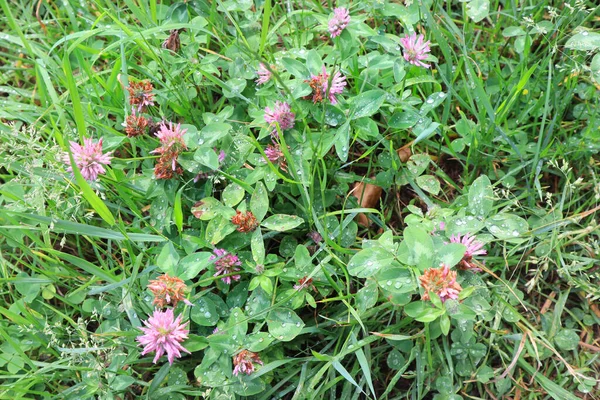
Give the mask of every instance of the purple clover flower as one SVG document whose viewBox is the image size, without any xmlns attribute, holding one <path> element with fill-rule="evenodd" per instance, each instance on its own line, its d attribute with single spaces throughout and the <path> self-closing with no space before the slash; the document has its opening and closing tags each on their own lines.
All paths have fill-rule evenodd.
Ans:
<svg viewBox="0 0 600 400">
<path fill-rule="evenodd" d="M 264 117 L 265 121 L 270 124 L 273 128 L 271 135 L 278 138 L 278 132 L 275 124 L 278 123 L 282 132 L 286 130 L 294 127 L 295 118 L 295 114 L 291 112 L 291 109 L 288 103 L 276 101 L 273 109 L 266 107 Z"/>
<path fill-rule="evenodd" d="M 189 329 L 185 329 L 188 323 L 181 324 L 182 316 L 174 317 L 173 309 L 165 309 L 165 311 L 155 310 L 152 316 L 149 317 L 147 321 L 142 322 L 147 326 L 138 328 L 143 331 L 144 335 L 138 336 L 137 340 L 144 348 L 141 355 L 144 355 L 150 352 L 156 352 L 153 362 L 156 364 L 159 358 L 166 353 L 169 363 L 172 364 L 175 358 L 181 357 L 181 352 L 191 353 L 181 345 L 181 342 L 188 338 Z"/>
<path fill-rule="evenodd" d="M 344 29 L 346 28 L 350 21 L 350 17 L 349 12 L 346 8 L 342 7 L 334 8 L 334 16 L 329 20 L 328 25 L 328 29 L 332 38 L 339 36 Z"/>
<path fill-rule="evenodd" d="M 450 237 L 450 243 L 459 243 L 465 245 L 467 248 L 465 253 L 461 261 L 459 263 L 457 268 L 465 270 L 470 270 L 474 272 L 479 272 L 482 270 L 474 262 L 473 257 L 479 255 L 486 255 L 487 251 L 483 249 L 484 243 L 475 239 L 477 238 L 467 233 L 463 236 L 459 235 L 454 236 L 454 235 Z"/>
<path fill-rule="evenodd" d="M 430 65 L 422 62 L 422 60 L 426 59 L 430 50 L 430 42 L 428 41 L 424 42 L 424 36 L 421 34 L 417 35 L 414 31 L 411 35 L 407 35 L 403 38 L 400 39 L 401 46 L 404 48 L 403 55 L 404 59 L 410 63 L 414 65 L 419 66 L 426 68 L 430 68 Z"/>
<path fill-rule="evenodd" d="M 110 152 L 105 154 L 102 153 L 102 144 L 103 140 L 101 137 L 98 142 L 94 142 L 91 138 L 84 138 L 84 142 L 83 146 L 70 140 L 70 148 L 74 161 L 81 173 L 84 179 L 88 181 L 96 181 L 99 174 L 103 174 L 106 172 L 104 165 L 110 164 L 111 157 Z M 73 169 L 71 163 L 68 153 L 63 154 L 63 160 L 68 166 L 67 171 L 72 173 Z"/>
<path fill-rule="evenodd" d="M 224 249 L 217 249 L 212 250 L 214 254 L 210 256 L 210 260 L 216 260 L 215 263 L 216 272 L 213 276 L 227 275 L 241 270 L 237 267 L 242 265 L 237 256 L 229 253 Z M 227 284 L 231 284 L 232 280 L 238 281 L 242 277 L 239 275 L 233 275 L 231 276 L 224 276 L 220 279 Z"/>
<path fill-rule="evenodd" d="M 263 63 L 260 63 L 259 66 L 257 73 L 258 74 L 258 78 L 256 81 L 257 84 L 260 85 L 267 83 L 270 79 L 272 75 L 271 71 L 269 71 Z"/>
</svg>

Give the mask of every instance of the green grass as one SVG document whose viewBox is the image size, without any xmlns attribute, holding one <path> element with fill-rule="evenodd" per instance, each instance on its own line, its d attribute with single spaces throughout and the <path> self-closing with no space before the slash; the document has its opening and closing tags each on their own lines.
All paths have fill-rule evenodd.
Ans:
<svg viewBox="0 0 600 400">
<path fill-rule="evenodd" d="M 258 399 L 560 399 L 597 398 L 600 391 L 600 319 L 598 279 L 600 176 L 599 91 L 598 13 L 593 2 L 470 0 L 469 4 L 456 1 L 322 3 L 313 1 L 251 2 L 229 0 L 161 3 L 152 0 L 37 2 L 0 0 L 0 206 L 0 398 L 138 398 L 161 399 L 252 397 Z M 151 354 L 143 356 L 135 339 L 154 307 L 146 284 L 163 272 L 185 278 L 193 308 L 180 304 L 175 310 L 190 322 L 190 339 L 183 343 L 192 352 L 170 366 L 163 356 L 156 365 Z M 127 137 L 121 124 L 130 111 L 127 83 L 146 79 L 154 85 L 155 104 L 143 113 L 155 122 L 172 121 L 187 127 L 186 148 L 178 160 L 184 174 L 168 180 L 154 179 L 156 136 Z M 482 273 L 459 271 L 460 302 L 423 301 L 419 277 L 442 260 L 458 263 L 465 249 L 444 244 L 451 234 L 476 233 L 487 251 Z M 104 137 L 104 151 L 113 151 L 112 164 L 97 182 L 88 182 L 77 169 L 71 177 L 63 160 L 70 143 Z M 271 130 L 262 114 L 277 101 L 287 101 L 296 115 L 295 128 L 278 132 L 286 165 L 263 161 Z M 311 102 L 307 80 L 324 66 L 329 74 L 339 70 L 349 82 L 335 106 Z M 431 70 L 405 64 L 398 44 L 411 27 L 431 41 Z M 228 286 L 215 276 L 209 254 L 217 246 L 240 256 L 241 279 Z M 232 356 L 254 347 L 265 364 L 248 376 L 233 377 Z M 326 25 L 335 6 L 349 6 L 352 22 L 340 37 L 330 39 Z M 251 234 L 238 233 L 229 221 L 237 209 L 254 211 L 263 225 Z M 370 204 L 360 203 L 351 192 L 356 181 L 381 186 L 383 194 Z M 272 82 L 260 87 L 254 83 L 259 61 L 274 66 Z M 172 29 L 180 29 L 181 49 L 176 54 L 160 47 Z M 302 277 L 312 278 L 315 288 L 293 289 Z M 191 213 L 201 199 L 207 211 L 199 220 Z M 368 228 L 356 223 L 361 212 L 372 220 Z M 306 238 L 314 230 L 324 238 L 320 244 Z M 222 164 L 215 160 L 221 149 L 228 155 Z M 486 3 L 490 12 L 476 16 Z M 444 220 L 446 232 L 436 231 Z"/>
</svg>

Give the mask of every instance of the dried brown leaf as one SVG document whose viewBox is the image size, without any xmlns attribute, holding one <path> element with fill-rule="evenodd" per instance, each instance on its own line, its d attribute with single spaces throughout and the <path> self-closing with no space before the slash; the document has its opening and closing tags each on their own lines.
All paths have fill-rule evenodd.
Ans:
<svg viewBox="0 0 600 400">
<path fill-rule="evenodd" d="M 406 163 L 408 161 L 412 154 L 412 152 L 410 148 L 405 146 L 397 150 L 397 153 L 400 159 L 403 163 Z"/>
<path fill-rule="evenodd" d="M 371 184 L 362 182 L 356 182 L 351 192 L 352 195 L 357 198 L 360 206 L 364 208 L 373 208 L 377 206 L 381 197 L 382 192 L 382 188 L 376 185 Z M 361 213 L 357 215 L 358 223 L 363 226 L 368 227 L 370 224 L 369 218 L 365 214 Z"/>
</svg>

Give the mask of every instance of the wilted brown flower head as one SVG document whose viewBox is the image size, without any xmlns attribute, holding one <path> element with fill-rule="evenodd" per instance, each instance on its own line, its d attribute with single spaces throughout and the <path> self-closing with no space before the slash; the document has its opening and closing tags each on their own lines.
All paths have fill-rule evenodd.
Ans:
<svg viewBox="0 0 600 400">
<path fill-rule="evenodd" d="M 160 140 L 160 147 L 152 151 L 152 153 L 165 154 L 163 153 L 173 152 L 178 154 L 182 151 L 187 149 L 184 138 L 187 129 L 182 129 L 180 124 L 174 124 L 171 122 L 166 123 L 164 122 L 160 124 L 160 129 L 154 135 Z"/>
<path fill-rule="evenodd" d="M 337 98 L 334 96 L 341 93 L 346 85 L 345 77 L 338 71 L 334 73 L 333 78 L 329 81 L 330 74 L 327 73 L 324 65 L 321 74 L 317 75 L 312 75 L 310 79 L 303 82 L 308 83 L 313 91 L 313 95 L 312 97 L 313 103 L 322 102 L 327 98 L 333 105 L 337 104 Z M 310 99 L 310 96 L 306 97 Z"/>
<path fill-rule="evenodd" d="M 187 130 L 181 128 L 180 124 L 167 123 L 163 122 L 155 135 L 160 139 L 161 146 L 151 152 L 161 155 L 155 167 L 155 176 L 159 179 L 171 179 L 175 174 L 180 175 L 184 172 L 177 164 L 177 160 L 180 152 L 187 149 L 184 139 L 184 135 Z"/>
<path fill-rule="evenodd" d="M 307 234 L 307 236 L 317 244 L 323 241 L 323 239 L 321 235 L 316 231 L 312 231 Z"/>
<path fill-rule="evenodd" d="M 154 172 L 157 179 L 170 179 L 177 175 L 183 175 L 183 169 L 177 165 L 178 151 L 169 151 L 162 154 L 156 163 Z"/>
<path fill-rule="evenodd" d="M 316 289 L 313 284 L 313 279 L 306 276 L 304 277 L 299 279 L 297 284 L 293 287 L 295 290 L 300 291 L 306 288 L 310 287 L 312 290 L 316 291 Z"/>
<path fill-rule="evenodd" d="M 142 111 L 144 107 L 154 105 L 154 94 L 152 93 L 153 87 L 149 80 L 145 80 L 138 82 L 131 82 L 127 89 L 130 95 L 130 105 L 137 106 L 137 112 Z"/>
<path fill-rule="evenodd" d="M 455 271 L 451 271 L 448 266 L 442 264 L 441 268 L 428 268 L 421 277 L 419 277 L 421 285 L 425 291 L 422 297 L 425 301 L 430 300 L 429 292 L 434 292 L 439 296 L 442 302 L 444 302 L 448 299 L 458 299 L 458 296 L 462 288 L 456 281 L 457 274 Z"/>
<path fill-rule="evenodd" d="M 249 232 L 253 231 L 257 228 L 259 224 L 257 220 L 251 211 L 247 211 L 243 213 L 239 211 L 236 211 L 236 215 L 232 217 L 232 223 L 236 225 L 239 232 Z"/>
<path fill-rule="evenodd" d="M 168 303 L 175 307 L 179 301 L 184 301 L 187 305 L 192 304 L 184 297 L 184 293 L 186 286 L 182 280 L 176 277 L 171 277 L 167 274 L 163 274 L 156 279 L 150 281 L 148 287 L 155 297 L 153 304 L 154 304 L 161 308 L 165 307 Z"/>
<path fill-rule="evenodd" d="M 125 132 L 129 137 L 133 137 L 142 135 L 145 133 L 149 123 L 149 120 L 143 116 L 138 115 L 134 112 L 127 117 L 123 125 L 125 128 Z"/>
<path fill-rule="evenodd" d="M 179 35 L 179 30 L 177 29 L 172 29 L 169 36 L 162 44 L 162 48 L 170 50 L 176 53 L 180 50 L 181 45 Z"/>
<path fill-rule="evenodd" d="M 263 365 L 263 363 L 258 355 L 258 354 L 251 352 L 247 350 L 243 350 L 233 357 L 233 365 L 234 363 L 233 375 L 237 376 L 241 373 L 244 373 L 248 375 L 252 374 L 255 370 L 255 363 L 258 364 Z"/>
</svg>

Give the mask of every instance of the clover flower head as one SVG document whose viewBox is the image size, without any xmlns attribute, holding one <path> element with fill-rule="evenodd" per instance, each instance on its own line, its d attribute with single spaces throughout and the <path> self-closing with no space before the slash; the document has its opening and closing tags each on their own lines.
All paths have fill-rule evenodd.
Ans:
<svg viewBox="0 0 600 400">
<path fill-rule="evenodd" d="M 72 141 L 70 141 L 70 149 L 74 160 L 84 179 L 88 181 L 96 181 L 99 174 L 103 174 L 106 172 L 104 165 L 110 164 L 112 156 L 110 152 L 105 154 L 102 153 L 102 144 L 103 140 L 101 137 L 98 142 L 94 142 L 92 138 L 84 138 L 84 144 L 82 145 Z M 71 164 L 71 160 L 68 153 L 64 153 L 63 160 L 68 166 L 67 171 L 72 173 L 73 169 Z"/>
<path fill-rule="evenodd" d="M 229 253 L 225 250 L 216 248 L 213 252 L 214 254 L 210 256 L 210 260 L 216 260 L 215 265 L 216 273 L 212 276 L 228 275 L 235 272 L 241 270 L 237 267 L 241 265 L 239 258 L 235 255 Z M 231 284 L 232 280 L 236 281 L 240 280 L 241 276 L 236 274 L 231 276 L 224 276 L 220 279 L 227 284 Z"/>
<path fill-rule="evenodd" d="M 257 84 L 260 85 L 267 83 L 271 78 L 272 74 L 271 71 L 266 68 L 265 64 L 261 63 L 260 62 L 259 67 L 257 73 L 258 74 L 258 78 L 256 81 Z"/>
<path fill-rule="evenodd" d="M 233 371 L 233 375 L 237 376 L 241 373 L 248 375 L 252 374 L 256 370 L 255 364 L 263 365 L 263 363 L 258 355 L 258 354 L 251 352 L 247 350 L 243 350 L 233 357 L 233 363 L 234 367 Z"/>
<path fill-rule="evenodd" d="M 444 302 L 448 299 L 457 299 L 462 287 L 456 282 L 457 274 L 455 271 L 451 271 L 448 266 L 443 265 L 439 268 L 430 268 L 425 271 L 423 275 L 419 277 L 420 283 L 424 290 L 422 297 L 424 301 L 430 300 L 430 292 L 436 293 L 442 302 Z"/>
<path fill-rule="evenodd" d="M 170 122 L 167 124 L 163 122 L 160 125 L 158 130 L 155 134 L 162 145 L 151 152 L 156 153 L 161 155 L 155 166 L 155 175 L 157 179 L 170 179 L 176 175 L 180 175 L 184 172 L 177 164 L 178 157 L 181 151 L 187 149 L 183 137 L 187 130 L 181 129 L 181 125 Z"/>
<path fill-rule="evenodd" d="M 148 80 L 145 80 L 137 82 L 131 82 L 127 88 L 130 96 L 130 105 L 137 106 L 137 111 L 142 111 L 145 107 L 149 106 L 154 105 L 154 94 L 152 93 L 153 87 L 152 83 Z"/>
<path fill-rule="evenodd" d="M 279 143 L 274 145 L 270 144 L 264 150 L 267 157 L 272 163 L 276 163 L 280 158 L 284 157 L 283 151 L 282 153 Z"/>
<path fill-rule="evenodd" d="M 465 245 L 467 249 L 462 259 L 458 265 L 459 268 L 465 270 L 470 270 L 474 272 L 479 272 L 482 270 L 474 263 L 473 257 L 479 255 L 486 255 L 487 251 L 483 249 L 484 243 L 475 239 L 477 238 L 467 233 L 463 236 L 459 235 L 454 235 L 450 237 L 450 243 L 459 243 Z"/>
<path fill-rule="evenodd" d="M 155 297 L 153 303 L 154 304 L 161 308 L 165 307 L 168 303 L 175 307 L 180 300 L 189 305 L 192 305 L 184 296 L 184 292 L 186 288 L 185 283 L 180 278 L 172 277 L 167 274 L 162 274 L 157 279 L 149 281 L 148 289 L 152 292 Z"/>
<path fill-rule="evenodd" d="M 329 20 L 328 25 L 328 29 L 332 38 L 339 36 L 344 29 L 346 28 L 350 21 L 350 17 L 349 12 L 346 8 L 342 7 L 334 8 L 334 16 Z"/>
<path fill-rule="evenodd" d="M 188 337 L 189 330 L 186 327 L 188 323 L 181 324 L 182 316 L 174 317 L 173 309 L 166 309 L 165 311 L 155 310 L 152 316 L 142 323 L 146 326 L 138 328 L 145 334 L 135 338 L 144 347 L 141 356 L 151 352 L 156 352 L 153 362 L 156 364 L 160 357 L 166 353 L 169 363 L 172 364 L 175 358 L 181 357 L 181 352 L 191 353 L 180 344 Z"/>
<path fill-rule="evenodd" d="M 281 149 L 280 144 L 274 143 L 276 144 L 269 144 L 265 149 L 265 154 L 268 160 L 274 164 L 279 166 L 283 171 L 287 171 L 287 166 L 284 154 Z"/>
<path fill-rule="evenodd" d="M 234 215 L 231 220 L 233 224 L 237 225 L 237 230 L 240 232 L 249 232 L 253 231 L 257 228 L 259 224 L 256 218 L 251 211 L 247 211 L 243 213 L 237 209 L 235 217 Z"/>
<path fill-rule="evenodd" d="M 172 179 L 172 178 L 183 174 L 183 169 L 177 164 L 178 154 L 177 152 L 168 152 L 161 155 L 157 162 L 155 166 L 154 172 L 156 179 Z"/>
<path fill-rule="evenodd" d="M 278 123 L 281 130 L 282 131 L 293 128 L 295 120 L 295 114 L 291 112 L 291 109 L 288 103 L 276 101 L 275 105 L 272 109 L 268 107 L 265 108 L 264 118 L 266 122 L 272 126 L 273 128 L 271 133 L 273 137 L 278 137 L 278 132 L 275 124 Z"/>
<path fill-rule="evenodd" d="M 125 121 L 122 125 L 126 128 L 124 130 L 128 137 L 134 137 L 143 135 L 148 127 L 150 121 L 142 115 L 137 115 L 134 108 L 134 110 L 131 114 L 127 116 Z"/>
<path fill-rule="evenodd" d="M 161 146 L 153 151 L 153 153 L 163 154 L 169 152 L 174 152 L 178 153 L 187 148 L 183 137 L 187 131 L 187 129 L 181 129 L 181 124 L 174 124 L 170 122 L 167 124 L 163 122 L 160 126 L 158 131 L 155 134 L 158 138 L 161 144 Z"/>
<path fill-rule="evenodd" d="M 306 81 L 313 90 L 313 98 L 312 96 L 313 103 L 323 102 L 326 96 L 332 105 L 334 105 L 338 103 L 336 95 L 342 93 L 346 84 L 345 77 L 338 71 L 335 72 L 330 83 L 329 80 L 330 75 L 327 72 L 324 65 L 320 74 L 311 76 L 311 79 Z"/>
<path fill-rule="evenodd" d="M 426 68 L 430 68 L 430 65 L 422 62 L 422 60 L 426 59 L 429 52 L 430 52 L 429 41 L 424 42 L 424 36 L 421 34 L 417 35 L 414 31 L 411 35 L 407 35 L 403 38 L 400 39 L 400 43 L 403 48 L 403 55 L 406 61 L 414 65 L 419 66 Z"/>
</svg>

